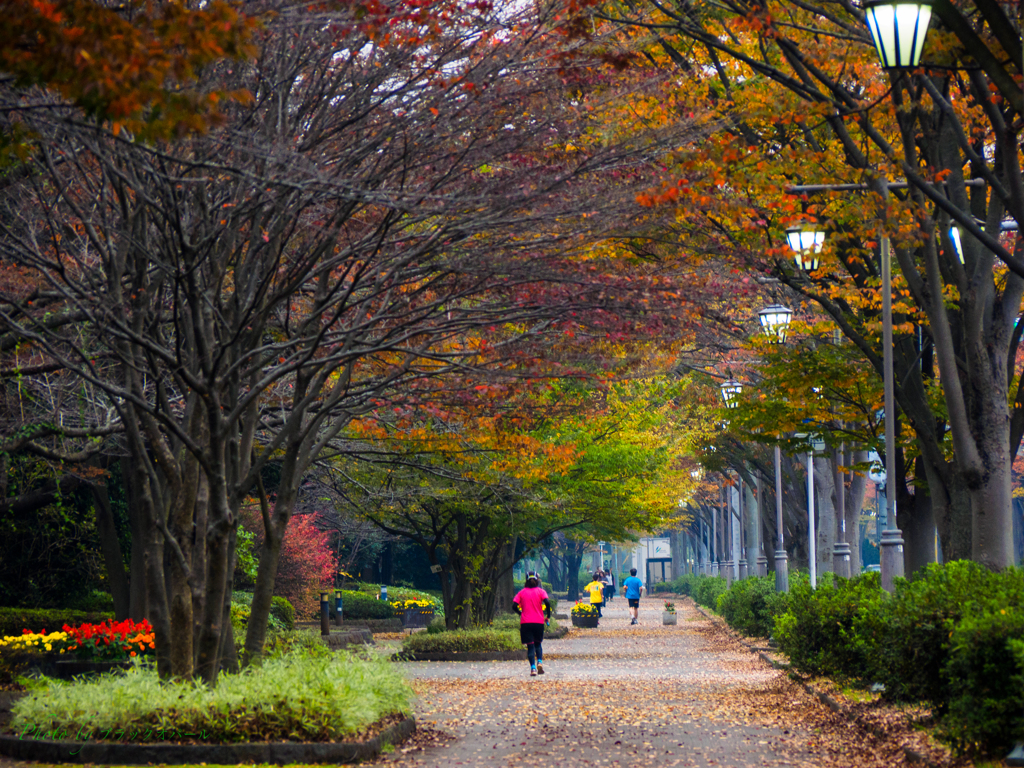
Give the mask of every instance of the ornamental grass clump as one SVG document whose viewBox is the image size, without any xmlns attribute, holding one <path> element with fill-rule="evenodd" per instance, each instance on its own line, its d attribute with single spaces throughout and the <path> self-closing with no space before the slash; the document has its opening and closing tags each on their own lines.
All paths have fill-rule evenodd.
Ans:
<svg viewBox="0 0 1024 768">
<path fill-rule="evenodd" d="M 340 741 L 386 716 L 410 711 L 412 692 L 398 670 L 383 659 L 367 659 L 339 651 L 332 659 L 293 655 L 268 661 L 260 668 L 250 668 L 238 674 L 221 676 L 213 689 L 199 682 L 160 682 L 154 669 L 136 665 L 130 670 L 72 682 L 49 681 L 45 688 L 17 701 L 12 709 L 12 729 L 20 733 L 63 732 L 81 738 L 101 739 L 103 733 L 139 734 L 135 740 L 145 740 L 144 733 L 174 733 L 208 743 L 263 741 Z"/>
</svg>

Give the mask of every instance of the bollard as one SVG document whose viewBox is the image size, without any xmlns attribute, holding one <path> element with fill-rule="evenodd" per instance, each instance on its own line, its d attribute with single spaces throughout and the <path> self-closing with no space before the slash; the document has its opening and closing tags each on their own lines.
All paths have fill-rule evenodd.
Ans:
<svg viewBox="0 0 1024 768">
<path fill-rule="evenodd" d="M 342 593 L 340 589 L 335 590 L 336 610 L 336 614 L 337 622 L 340 626 L 342 622 L 342 612 L 343 604 Z"/>
<path fill-rule="evenodd" d="M 329 592 L 323 591 L 321 595 L 320 609 L 321 613 L 321 635 L 326 636 L 330 635 L 329 612 Z"/>
</svg>

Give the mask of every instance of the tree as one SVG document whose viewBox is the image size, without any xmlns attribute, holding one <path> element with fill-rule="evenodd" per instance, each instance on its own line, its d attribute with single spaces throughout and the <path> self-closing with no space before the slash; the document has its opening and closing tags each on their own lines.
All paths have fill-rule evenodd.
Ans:
<svg viewBox="0 0 1024 768">
<path fill-rule="evenodd" d="M 322 589 L 332 587 L 338 568 L 337 559 L 329 544 L 330 534 L 321 528 L 323 522 L 319 513 L 296 515 L 287 528 L 282 544 L 277 575 L 274 587 L 274 595 L 285 597 L 295 608 L 297 616 L 303 619 L 314 618 L 319 612 L 319 593 Z M 241 526 L 253 535 L 257 552 L 262 546 L 265 527 L 258 502 L 254 502 L 240 508 Z"/>
<path fill-rule="evenodd" d="M 306 471 L 356 417 L 429 389 L 446 374 L 506 364 L 516 338 L 572 329 L 572 311 L 638 307 L 651 283 L 586 277 L 566 254 L 597 234 L 584 215 L 596 215 L 599 205 L 564 194 L 577 180 L 636 155 L 635 147 L 571 149 L 563 139 L 586 131 L 589 117 L 562 108 L 560 72 L 542 64 L 560 25 L 557 8 L 507 10 L 440 0 L 393 7 L 327 9 L 318 14 L 273 4 L 249 9 L 263 21 L 252 61 L 212 65 L 200 74 L 228 91 L 249 90 L 254 99 L 226 106 L 223 127 L 170 144 L 133 141 L 115 126 L 90 122 L 61 102 L 24 114 L 26 152 L 18 173 L 10 175 L 0 219 L 0 257 L 28 277 L 0 298 L 6 347 L 31 358 L 10 367 L 11 376 L 43 376 L 57 371 L 71 391 L 88 386 L 91 410 L 70 430 L 42 398 L 21 426 L 18 450 L 54 452 L 54 442 L 74 440 L 123 458 L 140 573 L 144 564 L 147 616 L 156 628 L 160 674 L 213 680 L 234 651 L 228 618 L 238 509 L 255 492 L 269 513 L 245 645 L 249 660 L 261 654 L 283 540 Z M 275 504 L 259 488 L 263 471 L 271 462 L 280 467 Z M 661 145 L 637 136 L 647 154 Z M 19 104 L 21 91 L 7 91 L 7 104 Z"/>
<path fill-rule="evenodd" d="M 859 326 L 846 296 L 876 287 L 877 268 L 869 257 L 883 230 L 891 234 L 903 283 L 895 286 L 910 306 L 906 319 L 923 327 L 925 348 L 917 351 L 913 334 L 897 336 L 897 401 L 917 432 L 924 473 L 948 558 L 968 555 L 994 569 L 1009 565 L 1009 466 L 1023 432 L 1007 403 L 1023 396 L 1014 381 L 1012 365 L 1020 332 L 1013 329 L 1022 296 L 1020 241 L 999 236 L 1004 213 L 1021 223 L 1021 196 L 1011 192 L 1022 178 L 1015 125 L 1023 106 L 1019 88 L 1008 86 L 1020 61 L 1020 41 L 1003 5 L 940 3 L 937 12 L 945 29 L 931 35 L 923 59 L 939 65 L 968 65 L 965 71 L 935 68 L 881 76 L 859 9 L 842 3 L 801 4 L 760 2 L 753 5 L 728 2 L 720 14 L 704 15 L 697 9 L 650 6 L 607 9 L 606 18 L 658 31 L 659 42 L 678 51 L 684 44 L 708 74 L 711 99 L 726 131 L 722 152 L 730 155 L 730 169 L 670 186 L 682 200 L 693 182 L 694 194 L 721 213 L 726 197 L 703 183 L 728 179 L 729 190 L 743 189 L 748 214 L 716 219 L 722 238 L 769 256 L 750 260 L 820 303 L 879 371 L 881 360 L 869 326 Z M 871 191 L 860 206 L 829 196 L 801 203 L 813 214 L 821 213 L 841 239 L 836 261 L 826 260 L 828 275 L 803 288 L 774 246 L 782 228 L 802 212 L 800 201 L 778 201 L 777 190 L 792 183 L 864 182 Z M 928 377 L 915 371 L 918 356 L 932 351 L 944 398 L 944 412 L 936 412 L 928 395 Z M 962 264 L 946 235 L 953 220 L 969 234 Z M 951 462 L 942 448 L 947 418 L 954 450 Z M 908 180 L 908 191 L 886 190 L 885 178 Z M 851 292 L 832 295 L 842 272 Z M 717 155 L 702 146 L 703 159 Z"/>
</svg>

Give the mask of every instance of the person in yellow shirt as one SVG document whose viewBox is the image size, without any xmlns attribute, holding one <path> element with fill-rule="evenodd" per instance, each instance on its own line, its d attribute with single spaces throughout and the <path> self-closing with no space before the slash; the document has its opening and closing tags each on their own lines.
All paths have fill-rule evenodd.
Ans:
<svg viewBox="0 0 1024 768">
<path fill-rule="evenodd" d="M 593 581 L 585 586 L 584 590 L 590 593 L 590 603 L 596 607 L 598 612 L 598 616 L 601 617 L 604 598 L 604 590 L 605 586 L 600 573 L 595 573 Z"/>
</svg>

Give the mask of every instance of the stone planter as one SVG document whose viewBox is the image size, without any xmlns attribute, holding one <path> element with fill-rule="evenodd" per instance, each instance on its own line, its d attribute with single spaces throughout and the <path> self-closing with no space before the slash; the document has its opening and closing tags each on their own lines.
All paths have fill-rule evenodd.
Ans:
<svg viewBox="0 0 1024 768">
<path fill-rule="evenodd" d="M 434 618 L 434 613 L 433 609 L 423 609 L 415 608 L 404 611 L 402 619 L 403 628 L 414 628 L 427 627 Z"/>
<path fill-rule="evenodd" d="M 675 612 L 663 611 L 663 625 L 677 625 L 677 615 Z"/>
<path fill-rule="evenodd" d="M 596 628 L 598 625 L 598 616 L 595 615 L 591 616 L 579 616 L 574 613 L 571 617 L 573 626 L 584 628 Z"/>
</svg>

